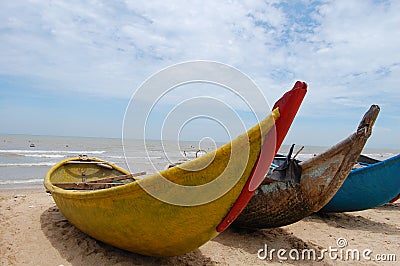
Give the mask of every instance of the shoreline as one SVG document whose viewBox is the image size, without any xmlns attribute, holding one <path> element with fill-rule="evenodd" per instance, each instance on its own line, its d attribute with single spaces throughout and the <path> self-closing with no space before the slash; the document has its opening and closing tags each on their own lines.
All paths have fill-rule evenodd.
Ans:
<svg viewBox="0 0 400 266">
<path fill-rule="evenodd" d="M 54 162 L 49 166 L 44 168 L 38 169 L 38 167 L 32 167 L 32 169 L 24 169 L 23 173 L 28 172 L 36 172 L 40 170 L 41 173 L 30 176 L 25 175 L 19 176 L 18 173 L 19 169 L 15 167 L 13 169 L 6 167 L 3 168 L 4 170 L 0 176 L 0 191 L 2 190 L 39 189 L 43 187 L 44 176 L 45 176 L 49 169 L 59 162 L 60 160 Z M 382 153 L 373 155 L 366 153 L 361 153 L 371 158 L 383 161 L 392 157 L 397 156 L 397 154 L 388 154 Z M 107 156 L 92 156 L 96 158 L 103 159 L 119 166 L 126 169 L 130 167 L 124 162 L 116 162 L 112 160 L 107 160 Z M 299 154 L 297 159 L 303 160 L 307 160 L 319 153 L 313 153 Z M 145 167 L 141 166 L 136 168 L 141 171 L 145 171 L 149 173 L 154 173 L 155 169 Z M 164 162 L 159 162 L 157 164 L 168 165 L 168 159 Z M 279 152 L 286 155 L 286 150 L 280 150 Z M 162 167 L 156 170 L 159 171 L 164 170 Z M 18 179 L 10 178 L 10 176 L 14 177 L 18 177 Z M 63 159 L 69 158 L 68 156 Z M 322 148 L 318 147 L 320 149 Z"/>
<path fill-rule="evenodd" d="M 59 211 L 50 195 L 42 188 L 36 189 L 18 189 L 0 190 L 0 255 L 0 265 L 9 265 L 130 265 L 134 264 L 149 265 L 250 265 L 315 264 L 316 260 L 278 260 L 276 251 L 271 258 L 260 259 L 258 255 L 266 255 L 259 250 L 267 248 L 268 254 L 273 249 L 298 250 L 313 249 L 319 252 L 330 247 L 338 249 L 337 242 L 339 238 L 345 238 L 348 244 L 346 248 L 362 250 L 369 249 L 373 251 L 372 255 L 381 254 L 392 254 L 396 256 L 396 261 L 400 261 L 400 228 L 398 224 L 400 217 L 400 200 L 393 204 L 388 204 L 374 209 L 350 213 L 322 214 L 314 214 L 294 224 L 274 229 L 250 230 L 230 228 L 198 249 L 181 256 L 156 258 L 141 255 L 121 250 L 95 240 L 78 230 L 65 219 Z M 367 265 L 381 265 L 381 262 L 364 260 L 352 261 L 333 260 L 326 256 L 317 264 L 328 265 L 338 264 Z M 395 262 L 385 262 L 385 265 L 395 265 Z"/>
<path fill-rule="evenodd" d="M 96 136 L 68 135 L 54 135 L 38 134 L 16 133 L 8 133 L 0 132 L 0 141 L 6 142 L 8 139 L 16 137 L 23 139 L 27 141 L 33 141 L 48 138 L 54 138 L 66 140 L 71 139 L 84 139 L 95 140 L 100 139 L 104 140 L 121 141 L 122 144 L 122 136 L 106 137 L 108 136 Z M 400 152 L 400 147 L 396 148 L 392 148 L 392 146 L 388 146 L 380 147 L 373 145 L 371 146 L 367 144 L 365 147 L 366 150 L 384 150 Z M 297 146 L 316 147 L 328 148 L 332 145 L 326 144 L 328 145 L 316 144 L 303 143 L 299 143 L 295 145 Z M 148 141 L 156 141 L 158 142 L 162 140 L 157 139 L 146 139 L 126 138 L 127 141 L 141 141 L 139 142 Z M 198 142 L 198 139 L 190 140 L 185 139 L 180 141 L 182 142 L 189 143 Z M 223 140 L 217 141 L 217 144 L 222 145 L 226 143 L 230 139 Z M 162 141 L 172 142 L 176 142 L 176 139 L 166 139 Z M 291 147 L 291 144 L 285 144 L 283 146 Z"/>
</svg>

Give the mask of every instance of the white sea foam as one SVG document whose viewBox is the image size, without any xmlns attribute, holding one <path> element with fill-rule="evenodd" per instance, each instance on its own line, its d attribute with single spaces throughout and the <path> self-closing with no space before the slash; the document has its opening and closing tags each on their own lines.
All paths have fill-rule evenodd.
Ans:
<svg viewBox="0 0 400 266">
<path fill-rule="evenodd" d="M 21 184 L 38 183 L 43 183 L 43 179 L 28 179 L 24 180 L 6 180 L 0 181 L 0 185 L 4 185 L 17 184 Z"/>
<path fill-rule="evenodd" d="M 394 153 L 390 153 L 384 152 L 382 153 L 363 153 L 363 155 L 379 160 L 384 160 L 392 157 L 396 155 Z"/>
<path fill-rule="evenodd" d="M 90 151 L 79 151 L 59 150 L 6 150 L 2 149 L 4 150 L 0 150 L 0 153 L 5 153 L 24 154 L 102 154 L 106 152 L 107 151 L 96 151 L 98 150 Z"/>
<path fill-rule="evenodd" d="M 122 156 L 112 155 L 108 155 L 110 156 L 105 156 L 105 158 L 120 159 L 126 159 L 124 158 L 129 159 L 163 159 L 163 157 L 159 156 Z"/>
<path fill-rule="evenodd" d="M 18 154 L 16 155 L 27 157 L 44 158 L 62 158 L 66 157 L 66 155 L 60 154 Z"/>
<path fill-rule="evenodd" d="M 34 162 L 30 163 L 1 163 L 0 166 L 1 167 L 21 166 L 29 167 L 36 166 L 52 166 L 56 163 L 54 162 L 39 162 L 33 163 Z"/>
<path fill-rule="evenodd" d="M 316 156 L 317 155 L 319 154 L 300 154 L 295 158 L 300 160 L 303 161 L 304 161 L 312 158 Z"/>
</svg>

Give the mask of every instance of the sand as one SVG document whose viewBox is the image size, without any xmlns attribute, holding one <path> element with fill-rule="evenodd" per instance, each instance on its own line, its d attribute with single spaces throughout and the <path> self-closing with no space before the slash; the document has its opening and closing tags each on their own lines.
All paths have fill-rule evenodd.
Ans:
<svg viewBox="0 0 400 266">
<path fill-rule="evenodd" d="M 400 201 L 373 209 L 358 212 L 333 214 L 313 215 L 291 225 L 275 229 L 247 230 L 230 228 L 198 249 L 182 256 L 160 258 L 148 257 L 124 251 L 100 242 L 82 233 L 68 222 L 59 211 L 51 196 L 42 189 L 35 190 L 0 190 L 0 265 L 266 265 L 299 264 L 322 265 L 400 265 Z M 321 250 L 331 248 L 331 253 L 325 252 L 323 260 L 317 261 L 308 257 L 305 251 L 305 260 L 295 260 L 298 251 L 300 259 L 302 250 L 315 250 L 320 257 Z M 367 260 L 378 258 L 393 260 L 395 255 L 397 262 L 386 262 Z M 361 253 L 360 259 L 352 258 L 351 250 Z M 272 249 L 284 250 L 279 259 L 276 251 L 270 253 Z M 339 248 L 338 244 L 348 243 L 343 248 Z M 263 252 L 267 246 L 268 253 Z M 367 257 L 362 256 L 364 250 Z M 347 261 L 345 253 L 349 254 Z M 340 259 L 340 251 L 343 255 Z"/>
</svg>

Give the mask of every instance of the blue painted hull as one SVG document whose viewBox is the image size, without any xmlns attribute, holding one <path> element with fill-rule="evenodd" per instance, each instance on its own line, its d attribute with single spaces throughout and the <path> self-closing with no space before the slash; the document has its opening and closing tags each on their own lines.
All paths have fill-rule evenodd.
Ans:
<svg viewBox="0 0 400 266">
<path fill-rule="evenodd" d="M 342 186 L 328 204 L 323 207 L 319 212 L 346 212 L 363 210 L 376 207 L 387 203 L 400 194 L 400 154 L 388 159 L 365 167 L 352 170 Z"/>
</svg>

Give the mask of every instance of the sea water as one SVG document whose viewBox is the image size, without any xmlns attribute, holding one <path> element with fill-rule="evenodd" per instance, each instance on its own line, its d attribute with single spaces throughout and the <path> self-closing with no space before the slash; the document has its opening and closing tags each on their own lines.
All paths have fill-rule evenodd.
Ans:
<svg viewBox="0 0 400 266">
<path fill-rule="evenodd" d="M 209 152 L 222 144 L 203 142 L 199 144 L 198 142 L 182 141 L 178 142 L 172 141 L 148 140 L 126 140 L 122 141 L 121 138 L 98 138 L 76 137 L 43 136 L 21 135 L 0 135 L 0 189 L 43 187 L 44 176 L 49 170 L 53 166 L 57 163 L 68 158 L 84 155 L 101 159 L 117 165 L 132 172 L 144 172 L 148 175 L 164 170 L 170 164 L 195 158 L 198 150 Z"/>
<path fill-rule="evenodd" d="M 122 140 L 118 138 L 96 138 L 19 135 L 0 135 L 0 189 L 29 188 L 36 188 L 43 187 L 44 176 L 53 165 L 62 160 L 80 155 L 85 155 L 105 160 L 115 164 L 132 172 L 140 172 L 144 171 L 149 175 L 165 169 L 170 164 L 195 158 L 198 149 L 208 153 L 224 143 L 185 141 L 135 140 Z M 399 151 L 383 149 L 364 149 L 363 154 L 381 160 L 391 157 L 399 153 Z M 296 158 L 306 160 L 326 150 L 328 147 L 310 146 L 305 146 Z M 289 149 L 289 145 L 283 145 L 279 153 L 286 154 Z M 299 150 L 300 144 L 294 148 L 294 154 Z"/>
</svg>

